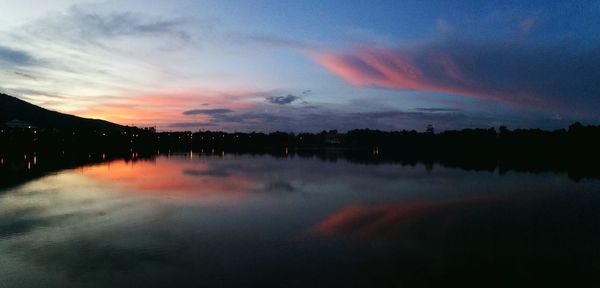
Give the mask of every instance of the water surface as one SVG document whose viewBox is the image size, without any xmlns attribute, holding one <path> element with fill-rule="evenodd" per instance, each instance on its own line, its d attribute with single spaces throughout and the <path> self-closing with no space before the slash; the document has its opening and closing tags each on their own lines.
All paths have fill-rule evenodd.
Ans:
<svg viewBox="0 0 600 288">
<path fill-rule="evenodd" d="M 440 167 L 353 164 L 347 161 L 324 161 L 314 158 L 225 155 L 213 156 L 187 154 L 142 161 L 116 160 L 52 173 L 0 191 L 0 287 L 373 287 L 474 286 L 599 284 L 600 277 L 600 180 L 573 181 L 561 173 L 507 173 L 467 171 Z"/>
</svg>

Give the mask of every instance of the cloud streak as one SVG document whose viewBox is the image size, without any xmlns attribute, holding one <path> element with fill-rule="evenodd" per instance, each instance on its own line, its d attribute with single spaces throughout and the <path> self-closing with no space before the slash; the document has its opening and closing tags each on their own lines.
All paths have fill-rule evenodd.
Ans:
<svg viewBox="0 0 600 288">
<path fill-rule="evenodd" d="M 460 111 L 460 109 L 452 108 L 418 108 L 414 109 L 420 112 L 433 112 L 431 113 L 440 112 L 456 112 Z"/>
<path fill-rule="evenodd" d="M 473 125 L 488 127 L 495 119 L 478 115 L 469 115 L 453 109 L 438 109 L 419 111 L 408 111 L 388 109 L 361 112 L 343 111 L 322 107 L 316 107 L 312 109 L 300 109 L 294 106 L 283 105 L 275 109 L 269 109 L 269 105 L 258 105 L 241 108 L 232 112 L 222 113 L 199 114 L 207 117 L 200 120 L 173 123 L 170 128 L 188 129 L 203 128 L 243 131 L 272 131 L 317 132 L 322 130 L 337 129 L 344 131 L 359 128 L 371 128 L 388 130 L 403 129 L 424 129 L 426 124 L 432 124 L 438 129 L 443 130 L 455 127 L 465 127 Z"/>
<path fill-rule="evenodd" d="M 180 27 L 186 22 L 182 19 L 167 19 L 153 18 L 149 16 L 128 12 L 97 13 L 80 6 L 73 6 L 62 17 L 49 17 L 43 20 L 36 29 L 40 29 L 70 37 L 76 37 L 80 39 L 94 40 L 99 39 L 109 39 L 124 36 L 162 36 L 175 37 L 181 40 L 187 41 L 191 38 L 189 34 Z"/>
<path fill-rule="evenodd" d="M 284 47 L 298 49 L 312 49 L 313 46 L 298 40 L 278 36 L 271 34 L 258 34 L 254 34 L 242 35 L 231 35 L 234 37 L 240 42 L 250 42 L 262 44 L 269 46 L 278 47 Z"/>
<path fill-rule="evenodd" d="M 599 106 L 600 85 L 595 79 L 600 73 L 600 53 L 598 49 L 579 50 L 558 46 L 528 46 L 512 44 L 504 45 L 482 45 L 448 42 L 423 45 L 413 49 L 404 48 L 394 49 L 370 47 L 355 50 L 349 53 L 323 53 L 317 57 L 317 61 L 333 73 L 354 85 L 398 89 L 431 91 L 545 108 L 565 108 L 572 111 Z"/>
<path fill-rule="evenodd" d="M 218 108 L 214 109 L 197 109 L 185 111 L 182 113 L 185 115 L 211 115 L 229 113 L 233 112 L 233 110 L 224 108 Z"/>
</svg>

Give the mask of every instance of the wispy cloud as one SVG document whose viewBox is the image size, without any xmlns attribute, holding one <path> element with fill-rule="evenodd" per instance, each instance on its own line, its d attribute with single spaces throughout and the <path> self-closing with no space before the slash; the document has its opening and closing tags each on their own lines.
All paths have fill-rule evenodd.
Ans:
<svg viewBox="0 0 600 288">
<path fill-rule="evenodd" d="M 248 34 L 232 35 L 232 37 L 236 37 L 238 41 L 243 42 L 250 42 L 262 44 L 271 46 L 292 48 L 303 49 L 311 48 L 314 46 L 299 40 L 277 36 L 273 34 L 252 33 L 254 34 Z"/>
<path fill-rule="evenodd" d="M 437 129 L 443 130 L 455 127 L 469 127 L 474 125 L 478 127 L 488 127 L 495 119 L 487 117 L 470 115 L 451 109 L 424 108 L 420 111 L 408 111 L 388 109 L 359 112 L 346 111 L 321 107 L 314 107 L 310 109 L 300 109 L 293 106 L 281 106 L 275 110 L 270 110 L 264 105 L 257 105 L 244 108 L 234 112 L 201 114 L 208 117 L 198 121 L 182 122 L 174 123 L 169 127 L 182 129 L 199 128 L 214 128 L 227 130 L 250 131 L 273 131 L 277 130 L 292 131 L 320 131 L 324 129 L 338 129 L 342 131 L 350 129 L 363 128 L 371 128 L 391 130 L 396 129 L 414 129 L 414 127 L 423 127 L 431 122 Z"/>
<path fill-rule="evenodd" d="M 72 6 L 65 14 L 50 16 L 41 19 L 32 26 L 28 27 L 30 32 L 48 32 L 52 37 L 60 36 L 68 38 L 90 41 L 101 39 L 107 39 L 119 37 L 134 36 L 165 36 L 185 41 L 190 40 L 191 36 L 182 27 L 187 22 L 183 19 L 165 19 L 152 17 L 142 14 L 138 14 L 131 12 L 112 12 L 102 13 L 96 12 L 83 6 Z"/>
<path fill-rule="evenodd" d="M 103 99 L 94 98 L 98 96 L 121 96 L 135 94 L 141 94 L 168 89 L 163 83 L 173 86 L 174 80 L 183 78 L 179 71 L 181 58 L 175 51 L 166 51 L 165 47 L 180 48 L 187 45 L 193 45 L 191 37 L 186 28 L 186 19 L 151 16 L 133 12 L 96 9 L 87 5 L 76 5 L 62 13 L 51 13 L 23 24 L 19 28 L 0 32 L 0 42 L 10 43 L 10 47 L 0 45 L 0 67 L 7 66 L 13 71 L 0 71 L 3 80 L 0 87 L 6 91 L 24 92 L 16 95 L 52 109 L 70 113 L 88 108 L 90 104 L 82 101 L 89 97 L 99 100 L 93 109 L 107 102 Z M 50 96 L 62 96 L 62 100 L 47 101 Z M 27 91 L 38 91 L 31 94 Z"/>
<path fill-rule="evenodd" d="M 460 111 L 460 109 L 452 108 L 416 108 L 415 110 L 422 112 L 433 112 L 431 113 L 440 112 L 456 112 Z"/>
<path fill-rule="evenodd" d="M 600 73 L 600 54 L 598 49 L 579 50 L 558 46 L 529 46 L 513 44 L 505 45 L 480 45 L 448 42 L 425 45 L 414 49 L 398 49 L 364 48 L 348 53 L 325 53 L 318 57 L 318 62 L 335 74 L 343 78 L 353 85 L 401 89 L 432 91 L 494 100 L 549 109 L 576 110 L 589 111 L 590 107 L 598 107 L 600 103 L 600 84 L 594 80 Z"/>
<path fill-rule="evenodd" d="M 210 122 L 176 122 L 168 124 L 166 128 L 183 129 L 188 129 L 209 128 L 216 127 L 219 125 L 218 124 Z"/>
<path fill-rule="evenodd" d="M 224 108 L 218 108 L 214 109 L 197 109 L 185 111 L 182 113 L 185 115 L 211 115 L 229 113 L 233 112 L 233 110 Z"/>
</svg>

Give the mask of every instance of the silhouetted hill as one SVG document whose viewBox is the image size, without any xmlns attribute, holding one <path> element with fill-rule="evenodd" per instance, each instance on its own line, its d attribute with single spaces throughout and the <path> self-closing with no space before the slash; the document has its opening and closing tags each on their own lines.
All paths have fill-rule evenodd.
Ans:
<svg viewBox="0 0 600 288">
<path fill-rule="evenodd" d="M 124 126 L 102 120 L 84 118 L 45 109 L 11 96 L 0 93 L 0 126 L 7 122 L 18 120 L 40 128 L 52 129 L 85 130 L 116 130 L 124 128 Z"/>
</svg>

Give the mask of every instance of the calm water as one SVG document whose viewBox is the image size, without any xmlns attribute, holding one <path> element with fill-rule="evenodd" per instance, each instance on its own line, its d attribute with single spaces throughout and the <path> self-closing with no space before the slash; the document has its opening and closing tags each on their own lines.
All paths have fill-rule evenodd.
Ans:
<svg viewBox="0 0 600 288">
<path fill-rule="evenodd" d="M 345 161 L 329 162 L 308 158 L 275 158 L 268 156 L 223 156 L 180 155 L 136 162 L 119 160 L 50 174 L 0 192 L 0 287 L 383 287 L 447 286 L 457 284 L 480 287 L 528 284 L 538 286 L 550 284 L 561 285 L 600 284 L 600 180 L 572 181 L 564 174 L 497 173 L 466 171 L 435 166 L 430 172 L 424 166 L 376 165 L 358 165 Z"/>
</svg>

